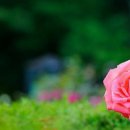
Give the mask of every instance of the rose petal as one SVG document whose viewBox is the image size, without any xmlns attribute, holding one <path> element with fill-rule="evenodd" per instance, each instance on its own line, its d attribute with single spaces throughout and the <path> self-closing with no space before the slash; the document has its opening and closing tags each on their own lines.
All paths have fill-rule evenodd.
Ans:
<svg viewBox="0 0 130 130">
<path fill-rule="evenodd" d="M 128 91 L 130 95 L 130 79 L 129 81 L 129 84 Z"/>
<path fill-rule="evenodd" d="M 112 110 L 116 111 L 117 112 L 126 114 L 130 114 L 130 112 L 128 108 L 126 108 L 120 104 L 114 103 L 113 102 Z"/>
<path fill-rule="evenodd" d="M 129 97 L 129 95 L 125 88 L 121 87 L 122 92 L 123 92 L 126 97 Z"/>
<path fill-rule="evenodd" d="M 106 90 L 104 97 L 105 95 L 105 99 L 107 103 L 107 108 L 110 109 L 112 108 L 110 107 L 112 103 L 112 98 L 111 87 L 113 79 L 117 76 L 116 73 L 113 73 L 117 70 L 115 69 L 111 69 L 108 73 L 103 82 L 105 86 Z M 109 105 L 109 103 L 110 103 L 110 104 Z"/>
<path fill-rule="evenodd" d="M 125 96 L 123 94 L 118 91 L 112 93 L 114 93 L 114 95 L 115 95 L 120 98 L 123 98 Z M 113 94 L 112 94 L 112 95 L 113 95 Z"/>
<path fill-rule="evenodd" d="M 119 72 L 119 71 L 116 67 L 115 69 L 111 69 L 108 73 L 103 81 L 104 84 L 106 88 L 111 88 L 112 81 L 118 76 Z"/>
<path fill-rule="evenodd" d="M 123 103 L 124 101 L 124 103 L 128 101 L 128 98 L 121 98 L 114 96 L 113 97 L 113 102 L 118 103 Z"/>
<path fill-rule="evenodd" d="M 122 87 L 126 89 L 127 93 L 128 93 L 129 83 L 130 75 L 130 71 L 126 72 L 125 72 L 121 74 L 116 78 L 117 82 L 119 85 L 119 87 Z"/>
<path fill-rule="evenodd" d="M 130 60 L 127 61 L 122 63 L 117 66 L 118 67 L 119 67 L 121 72 L 129 71 L 130 69 Z"/>
<path fill-rule="evenodd" d="M 105 98 L 106 103 L 108 111 L 109 110 L 113 109 L 112 108 L 112 104 L 113 104 L 111 99 L 111 95 L 106 91 L 104 96 Z"/>
<path fill-rule="evenodd" d="M 122 113 L 122 114 L 124 117 L 129 119 L 129 114 L 126 114 Z"/>
<path fill-rule="evenodd" d="M 126 108 L 130 108 L 130 102 L 127 102 L 123 104 Z"/>
</svg>

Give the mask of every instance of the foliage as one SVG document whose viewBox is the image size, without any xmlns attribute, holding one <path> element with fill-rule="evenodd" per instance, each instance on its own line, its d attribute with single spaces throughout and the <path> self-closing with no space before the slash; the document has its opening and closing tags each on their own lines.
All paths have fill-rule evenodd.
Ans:
<svg viewBox="0 0 130 130">
<path fill-rule="evenodd" d="M 72 104 L 69 103 L 64 100 L 63 101 L 51 102 L 38 102 L 32 101 L 25 99 L 21 99 L 23 100 L 14 103 L 10 105 L 8 104 L 1 104 L 0 109 L 0 130 L 52 130 L 65 130 L 63 129 L 70 130 L 88 130 L 86 129 L 93 130 L 129 130 L 130 128 L 130 124 L 128 120 L 124 118 L 120 115 L 116 113 L 107 111 L 105 106 L 104 103 L 94 107 L 87 103 L 87 101 L 83 101 Z"/>
<path fill-rule="evenodd" d="M 102 68 L 103 64 L 109 61 L 119 62 L 130 57 L 129 51 L 128 36 L 128 19 L 127 10 L 126 6 L 125 1 L 121 2 L 123 0 L 99 0 L 61 0 L 63 1 L 55 0 L 27 0 L 29 1 L 22 0 L 18 1 L 14 0 L 13 1 L 7 0 L 0 0 L 0 36 L 1 40 L 0 49 L 0 63 L 1 73 L 0 84 L 2 87 L 1 92 L 7 91 L 11 93 L 18 88 L 13 86 L 19 86 L 18 89 L 22 86 L 23 76 L 23 70 L 26 62 L 34 58 L 47 53 L 53 53 L 61 57 L 77 55 L 84 59 L 84 62 L 95 62 L 98 67 Z M 111 53 L 108 52 L 111 50 Z"/>
</svg>

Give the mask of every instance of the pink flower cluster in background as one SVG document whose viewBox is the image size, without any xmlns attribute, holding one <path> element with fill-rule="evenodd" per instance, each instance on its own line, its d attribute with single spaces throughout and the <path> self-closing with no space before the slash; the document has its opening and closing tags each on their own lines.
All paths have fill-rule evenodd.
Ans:
<svg viewBox="0 0 130 130">
<path fill-rule="evenodd" d="M 93 96 L 89 98 L 89 103 L 94 106 L 95 106 L 102 102 L 102 98 L 99 96 Z"/>
<path fill-rule="evenodd" d="M 38 99 L 41 101 L 45 101 L 58 100 L 62 99 L 63 95 L 63 91 L 58 89 L 57 90 L 47 91 L 42 92 L 40 95 Z"/>
<path fill-rule="evenodd" d="M 63 98 L 64 93 L 63 90 L 57 89 L 55 89 L 57 90 L 47 91 L 42 92 L 38 98 L 40 101 L 51 101 L 64 99 Z M 67 94 L 67 101 L 70 103 L 75 103 L 81 100 L 84 96 L 83 96 L 79 93 L 74 91 L 72 92 L 71 92 Z M 89 103 L 94 106 L 99 104 L 100 102 L 101 104 L 102 98 L 99 96 L 91 96 L 89 99 Z"/>
<path fill-rule="evenodd" d="M 75 92 L 71 92 L 68 96 L 68 100 L 70 103 L 74 103 L 80 100 L 81 100 L 82 97 L 79 93 Z"/>
</svg>

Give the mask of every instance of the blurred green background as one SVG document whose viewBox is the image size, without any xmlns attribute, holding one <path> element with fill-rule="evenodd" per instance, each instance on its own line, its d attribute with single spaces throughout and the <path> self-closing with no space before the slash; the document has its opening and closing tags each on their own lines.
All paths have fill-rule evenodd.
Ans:
<svg viewBox="0 0 130 130">
<path fill-rule="evenodd" d="M 11 0 L 0 0 L 0 93 L 7 93 L 13 96 L 17 91 L 26 92 L 25 88 L 26 66 L 28 62 L 38 58 L 38 57 L 50 54 L 59 58 L 60 60 L 68 58 L 78 57 L 82 63 L 81 66 L 86 64 L 90 64 L 94 65 L 97 73 L 96 78 L 97 82 L 102 83 L 102 78 L 105 74 L 106 70 L 115 65 L 130 58 L 130 43 L 129 28 L 130 30 L 129 21 L 129 11 L 128 0 L 62 0 Z"/>
</svg>

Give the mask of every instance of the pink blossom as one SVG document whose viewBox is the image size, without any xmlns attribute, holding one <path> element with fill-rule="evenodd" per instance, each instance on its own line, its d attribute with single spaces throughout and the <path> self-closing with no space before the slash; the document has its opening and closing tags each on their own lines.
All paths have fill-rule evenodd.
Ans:
<svg viewBox="0 0 130 130">
<path fill-rule="evenodd" d="M 45 91 L 41 93 L 39 97 L 38 97 L 40 101 L 48 101 L 52 100 L 52 95 L 49 93 L 51 92 Z"/>
<path fill-rule="evenodd" d="M 40 94 L 39 99 L 39 100 L 44 101 L 58 100 L 62 99 L 63 93 L 63 91 L 58 89 L 50 91 L 45 91 Z"/>
<path fill-rule="evenodd" d="M 90 104 L 92 104 L 94 106 L 99 104 L 100 102 L 101 104 L 102 98 L 99 96 L 92 96 L 92 98 L 91 96 L 89 100 Z"/>
<path fill-rule="evenodd" d="M 63 91 L 59 89 L 55 89 L 57 90 L 53 90 L 51 93 L 52 99 L 54 100 L 58 100 L 62 99 L 63 93 Z"/>
<path fill-rule="evenodd" d="M 79 93 L 75 92 L 73 92 L 69 94 L 68 96 L 68 100 L 71 104 L 72 103 L 79 101 L 82 97 Z"/>
</svg>

